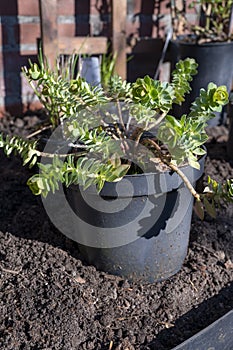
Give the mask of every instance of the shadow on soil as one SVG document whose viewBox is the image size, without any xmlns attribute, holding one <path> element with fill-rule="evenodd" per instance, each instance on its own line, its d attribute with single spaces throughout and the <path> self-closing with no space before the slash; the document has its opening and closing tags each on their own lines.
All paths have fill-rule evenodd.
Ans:
<svg viewBox="0 0 233 350">
<path fill-rule="evenodd" d="M 168 329 L 165 329 L 158 334 L 155 341 L 154 339 L 149 345 L 151 349 L 160 349 L 161 343 L 167 342 L 168 338 L 171 345 L 171 349 L 180 344 L 208 326 L 224 315 L 229 311 L 233 309 L 233 282 L 230 285 L 224 288 L 220 291 L 218 295 L 214 296 L 203 302 L 176 320 L 174 326 Z M 204 314 L 208 314 L 208 318 L 203 318 Z M 228 310 L 222 305 L 228 305 Z"/>
</svg>

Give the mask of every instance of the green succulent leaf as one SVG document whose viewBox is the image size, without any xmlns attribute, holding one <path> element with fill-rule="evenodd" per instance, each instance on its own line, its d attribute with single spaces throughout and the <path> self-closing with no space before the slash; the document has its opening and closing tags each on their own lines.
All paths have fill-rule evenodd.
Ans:
<svg viewBox="0 0 233 350">
<path fill-rule="evenodd" d="M 44 189 L 44 186 L 42 181 L 39 176 L 40 175 L 35 175 L 28 179 L 27 184 L 34 195 L 41 195 Z"/>
<path fill-rule="evenodd" d="M 210 200 L 206 197 L 204 197 L 203 203 L 204 201 L 204 206 L 207 212 L 211 217 L 216 218 L 216 210 L 214 201 L 212 200 L 208 201 Z"/>
<path fill-rule="evenodd" d="M 29 74 L 31 79 L 34 80 L 38 80 L 38 79 L 41 75 L 40 69 L 39 68 L 37 64 L 35 63 L 33 64 L 32 64 L 30 69 L 29 70 Z"/>
<path fill-rule="evenodd" d="M 204 207 L 202 202 L 200 201 L 195 201 L 194 208 L 194 210 L 198 217 L 202 220 L 204 219 Z"/>
</svg>

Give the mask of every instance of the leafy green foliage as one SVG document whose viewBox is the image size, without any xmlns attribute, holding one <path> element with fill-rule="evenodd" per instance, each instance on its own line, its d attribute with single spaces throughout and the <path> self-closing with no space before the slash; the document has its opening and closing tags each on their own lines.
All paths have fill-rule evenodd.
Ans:
<svg viewBox="0 0 233 350">
<path fill-rule="evenodd" d="M 23 165 L 29 165 L 30 168 L 34 166 L 37 162 L 37 158 L 40 154 L 40 152 L 36 150 L 37 142 L 33 142 L 31 141 L 25 140 L 17 136 L 13 136 L 11 137 L 8 135 L 4 136 L 4 135 L 0 133 L 0 148 L 2 148 L 6 155 L 9 156 L 13 153 L 18 154 L 22 157 L 23 161 Z"/>
<path fill-rule="evenodd" d="M 138 78 L 136 82 L 132 85 L 132 96 L 133 102 L 141 104 L 145 107 L 159 111 L 168 112 L 172 106 L 173 101 L 174 97 L 174 90 L 172 86 L 168 83 L 154 80 L 148 76 L 143 77 L 145 78 Z"/>
<path fill-rule="evenodd" d="M 213 83 L 209 83 L 207 90 L 203 89 L 200 90 L 200 94 L 193 103 L 191 107 L 191 111 L 189 115 L 190 116 L 196 117 L 197 116 L 201 117 L 201 116 L 207 120 L 211 119 L 214 115 L 213 111 L 214 112 L 219 112 L 223 109 L 221 108 L 228 103 L 228 93 L 226 87 L 227 86 L 221 86 L 217 87 L 217 85 Z"/>
<path fill-rule="evenodd" d="M 192 76 L 197 74 L 197 69 L 198 65 L 193 58 L 189 58 L 184 61 L 181 61 L 176 64 L 176 68 L 172 73 L 173 78 L 172 79 L 172 85 L 174 89 L 175 94 L 175 98 L 174 103 L 179 104 L 181 104 L 184 100 L 184 96 L 185 94 L 190 92 L 191 88 L 189 82 L 192 81 Z"/>
<path fill-rule="evenodd" d="M 59 125 L 62 119 L 66 119 L 74 115 L 87 106 L 93 106 L 98 104 L 107 102 L 108 100 L 104 95 L 104 93 L 102 89 L 98 87 L 94 87 L 90 85 L 83 79 L 79 76 L 74 77 L 74 69 L 75 59 L 72 64 L 67 64 L 60 67 L 60 65 L 54 70 L 50 69 L 46 62 L 44 63 L 41 55 L 39 58 L 39 64 L 29 62 L 30 65 L 29 69 L 23 66 L 23 72 L 30 85 L 42 104 L 45 108 L 52 124 L 55 127 Z"/>
<path fill-rule="evenodd" d="M 141 104 L 131 104 L 129 107 L 130 115 L 132 115 L 135 119 L 137 121 L 137 125 L 141 127 L 144 130 L 148 130 L 155 126 L 157 122 L 159 115 L 158 113 L 153 110 L 149 109 Z"/>
<path fill-rule="evenodd" d="M 200 147 L 207 141 L 208 137 L 204 129 L 205 123 L 196 118 L 191 118 L 184 115 L 178 120 L 172 116 L 167 115 L 165 122 L 159 127 L 157 138 L 162 142 L 167 144 L 168 149 L 173 161 L 179 165 L 187 159 L 190 165 L 195 168 L 199 169 L 199 165 L 197 155 L 202 155 L 206 152 Z"/>
<path fill-rule="evenodd" d="M 216 181 L 208 176 L 208 185 L 204 190 L 203 194 L 201 196 L 200 201 L 195 203 L 195 209 L 200 218 L 203 219 L 204 217 L 204 212 L 206 211 L 211 217 L 215 218 L 216 216 L 216 206 L 220 206 L 220 205 L 222 201 L 226 203 L 226 204 L 231 203 L 233 203 L 233 179 L 228 179 L 225 183 L 221 184 Z"/>
<path fill-rule="evenodd" d="M 189 164 L 195 168 L 199 168 L 199 164 L 196 155 L 202 155 L 204 152 L 201 146 L 207 141 L 208 137 L 204 128 L 207 126 L 207 121 L 214 117 L 214 111 L 221 111 L 222 107 L 228 102 L 228 94 L 225 86 L 218 87 L 211 82 L 208 86 L 207 91 L 205 89 L 201 89 L 200 94 L 192 104 L 191 111 L 188 116 L 184 115 L 178 120 L 172 116 L 168 115 L 167 114 L 165 122 L 160 125 L 158 133 L 158 139 L 164 143 L 166 143 L 173 160 L 179 164 L 183 162 L 186 158 L 188 160 Z"/>
<path fill-rule="evenodd" d="M 80 149 L 84 149 L 87 153 L 90 152 L 97 154 L 100 154 L 103 160 L 110 158 L 114 154 L 122 155 L 123 157 L 123 153 L 120 147 L 120 143 L 112 139 L 111 135 L 111 131 L 104 130 L 101 126 L 94 129 L 90 129 L 87 125 L 81 125 L 77 120 L 73 120 L 68 126 L 68 130 L 71 135 L 71 138 L 73 138 L 74 146 Z"/>
<path fill-rule="evenodd" d="M 121 77 L 117 75 L 112 75 L 114 76 L 111 76 L 106 87 L 106 94 L 113 100 L 124 100 L 131 97 L 131 84 L 126 81 L 123 81 Z"/>
<path fill-rule="evenodd" d="M 206 192 L 211 199 L 212 200 L 218 203 L 221 201 L 219 200 L 224 200 L 226 203 L 230 201 L 233 202 L 233 179 L 231 179 L 227 180 L 224 184 L 220 184 L 215 180 L 208 176 L 208 185 L 205 189 L 204 192 L 205 194 Z"/>
<path fill-rule="evenodd" d="M 101 83 L 104 89 L 104 90 L 108 90 L 110 83 L 111 85 L 111 80 L 114 75 L 114 71 L 116 62 L 117 55 L 112 53 L 108 53 L 110 54 L 104 54 L 102 55 L 101 64 Z"/>
<path fill-rule="evenodd" d="M 202 13 L 202 20 L 200 25 L 192 25 L 191 29 L 197 36 L 213 40 L 220 41 L 218 40 L 226 41 L 229 37 L 229 25 L 230 21 L 231 9 L 233 5 L 233 0 L 193 0 L 190 4 L 190 8 L 195 8 L 199 7 L 199 8 Z"/>
<path fill-rule="evenodd" d="M 40 57 L 39 64 L 31 63 L 29 69 L 24 68 L 24 72 L 30 84 L 46 109 L 53 127 L 61 125 L 63 140 L 70 148 L 68 154 L 61 154 L 57 149 L 53 155 L 36 150 L 36 143 L 16 137 L 12 137 L 0 135 L 0 146 L 8 155 L 15 151 L 22 156 L 24 163 L 32 166 L 37 163 L 40 171 L 28 180 L 28 184 L 34 194 L 46 196 L 49 191 L 55 192 L 62 183 L 67 187 L 73 184 L 78 184 L 85 189 L 94 185 L 100 192 L 105 182 L 118 181 L 128 173 L 133 174 L 141 172 L 140 166 L 154 172 L 155 163 L 159 161 L 178 173 L 197 200 L 196 206 L 201 216 L 203 206 L 214 215 L 213 206 L 222 198 L 226 200 L 232 200 L 232 180 L 221 186 L 213 181 L 209 181 L 209 191 L 202 197 L 194 190 L 177 166 L 188 163 L 195 168 L 199 168 L 198 158 L 206 153 L 202 146 L 207 140 L 205 129 L 208 120 L 228 102 L 228 94 L 225 86 L 218 86 L 211 82 L 206 90 L 202 89 L 199 96 L 192 105 L 190 113 L 178 119 L 169 114 L 174 103 L 179 104 L 183 102 L 186 94 L 190 91 L 190 83 L 193 75 L 197 73 L 197 65 L 195 61 L 189 58 L 179 62 L 176 66 L 171 83 L 166 83 L 154 80 L 148 76 L 138 79 L 133 83 L 126 82 L 116 75 L 106 78 L 106 86 L 102 87 L 92 87 L 78 75 L 74 75 L 74 58 L 53 70 Z M 46 162 L 38 162 L 40 156 L 46 158 Z M 136 155 L 137 162 L 132 162 Z"/>
<path fill-rule="evenodd" d="M 104 163 L 102 161 L 95 158 L 80 157 L 77 161 L 73 156 L 68 156 L 66 160 L 63 163 L 56 155 L 51 164 L 43 164 L 39 163 L 38 165 L 40 169 L 40 174 L 35 174 L 29 179 L 27 183 L 31 190 L 36 195 L 43 195 L 45 198 L 50 190 L 54 193 L 59 187 L 60 183 L 64 183 L 67 187 L 73 184 L 78 184 L 85 189 L 92 185 L 96 185 L 99 192 L 106 181 L 111 182 L 120 180 L 127 172 L 129 168 L 129 165 L 116 164 L 115 162 L 111 161 Z"/>
</svg>

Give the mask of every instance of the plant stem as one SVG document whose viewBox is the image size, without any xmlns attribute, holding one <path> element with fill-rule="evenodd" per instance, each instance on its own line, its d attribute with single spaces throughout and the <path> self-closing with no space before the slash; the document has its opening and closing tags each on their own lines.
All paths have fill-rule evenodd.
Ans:
<svg viewBox="0 0 233 350">
<path fill-rule="evenodd" d="M 166 165 L 167 165 L 180 176 L 183 181 L 190 192 L 196 200 L 200 201 L 200 196 L 196 191 L 192 185 L 189 180 L 183 172 L 175 165 L 174 164 L 169 162 L 165 160 L 163 160 Z"/>
<path fill-rule="evenodd" d="M 41 129 L 38 130 L 28 135 L 27 136 L 26 138 L 28 139 L 34 136 L 35 136 L 45 130 L 50 129 L 53 127 L 50 125 L 48 126 L 46 126 Z"/>
<path fill-rule="evenodd" d="M 121 108 L 119 100 L 117 100 L 116 104 L 117 102 L 117 106 L 118 112 L 120 122 L 123 129 L 125 132 L 125 127 L 123 119 L 122 114 Z"/>
<path fill-rule="evenodd" d="M 165 164 L 178 174 L 181 178 L 190 192 L 197 201 L 200 201 L 200 196 L 196 191 L 192 185 L 189 180 L 183 172 L 177 166 L 166 159 L 166 157 L 162 152 L 160 147 L 154 140 L 148 139 L 147 138 L 147 142 L 148 142 L 155 147 L 162 162 Z"/>
<path fill-rule="evenodd" d="M 135 147 L 134 147 L 135 149 L 138 145 L 141 137 L 143 133 L 143 129 L 138 127 L 138 128 L 135 129 L 131 137 L 132 140 L 135 141 Z"/>
<path fill-rule="evenodd" d="M 213 5 L 209 4 L 207 9 L 206 16 L 206 29 L 209 30 L 210 30 L 210 18 L 212 7 L 212 6 Z"/>
<path fill-rule="evenodd" d="M 162 120 L 166 117 L 167 113 L 168 112 L 165 112 L 161 114 L 153 125 L 152 127 L 154 127 L 161 123 Z"/>
<path fill-rule="evenodd" d="M 49 153 L 37 151 L 37 155 L 42 157 L 53 158 L 56 156 L 60 157 L 61 158 L 65 158 L 69 156 L 77 156 L 79 157 L 87 154 L 87 152 L 74 153 L 64 154 L 55 153 L 53 154 L 54 153 Z"/>
</svg>

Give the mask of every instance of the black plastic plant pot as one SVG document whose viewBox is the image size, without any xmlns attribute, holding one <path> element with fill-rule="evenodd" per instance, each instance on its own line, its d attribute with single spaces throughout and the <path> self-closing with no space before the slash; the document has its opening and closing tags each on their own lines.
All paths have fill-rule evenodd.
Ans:
<svg viewBox="0 0 233 350">
<path fill-rule="evenodd" d="M 179 176 L 173 172 L 163 172 L 163 173 L 132 175 L 125 176 L 121 181 L 113 183 L 105 183 L 99 196 L 93 188 L 82 191 L 79 186 L 71 186 L 65 191 L 68 201 L 77 218 L 73 226 L 72 239 L 78 242 L 80 251 L 85 261 L 100 270 L 135 281 L 152 282 L 163 280 L 168 278 L 180 270 L 186 256 L 188 244 L 193 203 L 193 197 Z M 204 165 L 204 156 L 200 161 L 200 170 L 187 166 L 181 168 L 193 185 L 202 176 Z"/>
<path fill-rule="evenodd" d="M 232 310 L 226 314 L 210 325 L 189 339 L 173 349 L 174 350 L 228 350 L 233 349 L 233 310 Z"/>
<path fill-rule="evenodd" d="M 233 161 L 233 102 L 229 103 L 228 107 L 229 125 L 229 131 L 227 145 L 227 153 L 230 160 Z M 232 97 L 233 99 L 233 95 L 232 93 Z"/>
<path fill-rule="evenodd" d="M 181 59 L 184 59 L 188 57 L 195 59 L 198 64 L 198 74 L 193 77 L 193 81 L 191 83 L 191 90 L 190 94 L 187 94 L 185 101 L 181 106 L 175 106 L 174 112 L 177 117 L 189 112 L 191 104 L 199 94 L 201 88 L 207 88 L 209 82 L 212 82 L 218 85 L 226 85 L 230 93 L 233 75 L 233 42 L 225 42 L 205 43 L 200 45 L 189 42 L 185 42 L 179 39 L 170 41 L 171 65 L 171 72 L 175 68 L 175 64 Z M 224 114 L 216 113 L 216 117 L 209 122 L 210 126 L 222 124 L 224 120 Z"/>
</svg>

